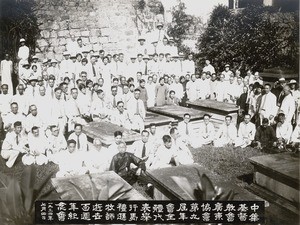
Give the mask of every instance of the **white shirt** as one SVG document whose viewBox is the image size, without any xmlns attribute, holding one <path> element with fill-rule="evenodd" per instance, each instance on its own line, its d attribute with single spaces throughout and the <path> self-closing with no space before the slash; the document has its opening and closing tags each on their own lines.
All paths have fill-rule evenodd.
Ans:
<svg viewBox="0 0 300 225">
<path fill-rule="evenodd" d="M 3 118 L 4 127 L 7 127 L 10 123 L 10 128 L 12 128 L 14 123 L 17 121 L 23 122 L 25 118 L 25 117 L 22 113 L 18 112 L 15 114 L 11 112 L 10 112 L 4 117 Z"/>
<path fill-rule="evenodd" d="M 208 65 L 207 65 L 203 68 L 203 72 L 210 72 L 210 74 L 211 76 L 214 72 L 215 74 L 215 68 L 210 64 Z"/>
<path fill-rule="evenodd" d="M 288 143 L 290 139 L 292 134 L 293 130 L 291 123 L 286 120 L 282 125 L 282 123 L 278 123 L 276 127 L 276 136 L 277 138 L 281 138 L 285 139 Z"/>
<path fill-rule="evenodd" d="M 64 151 L 67 147 L 67 143 L 66 140 L 62 134 L 59 134 L 57 137 L 51 134 L 47 139 L 48 143 L 48 148 L 54 153 L 56 153 L 63 149 Z"/>
<path fill-rule="evenodd" d="M 40 133 L 41 133 L 46 130 L 47 127 L 43 120 L 39 115 L 39 113 L 35 116 L 34 117 L 31 113 L 26 117 L 25 124 L 25 129 L 27 133 L 31 132 L 32 127 L 35 126 L 39 127 L 40 129 Z"/>
<path fill-rule="evenodd" d="M 46 138 L 43 134 L 39 134 L 39 135 L 40 136 L 36 137 L 30 133 L 28 135 L 28 140 L 29 148 L 31 153 L 36 153 L 45 154 L 46 150 L 48 146 L 48 143 Z"/>
<path fill-rule="evenodd" d="M 78 136 L 77 136 L 74 131 L 73 133 L 71 133 L 68 139 L 69 140 L 71 140 L 72 139 L 76 141 L 76 150 L 86 152 L 88 148 L 88 145 L 87 138 L 86 134 L 82 133 Z M 79 140 L 79 144 L 78 146 L 78 142 Z"/>
<path fill-rule="evenodd" d="M 251 141 L 254 140 L 256 129 L 255 125 L 254 124 L 250 122 L 247 125 L 245 122 L 241 122 L 243 123 L 240 123 L 238 133 L 238 137 L 243 138 L 245 138 L 251 140 Z"/>
<path fill-rule="evenodd" d="M 206 125 L 204 122 L 199 124 L 199 133 L 200 137 L 210 140 L 213 140 L 215 136 L 215 129 L 214 125 L 210 122 Z"/>
<path fill-rule="evenodd" d="M 295 101 L 292 95 L 293 94 L 288 94 L 290 95 L 285 96 L 282 102 L 281 106 L 279 110 L 279 112 L 283 112 L 284 113 L 286 117 L 286 121 L 287 121 L 291 122 L 295 112 Z"/>
<path fill-rule="evenodd" d="M 265 117 L 269 117 L 271 115 L 275 116 L 277 113 L 278 108 L 277 107 L 276 101 L 276 97 L 273 93 L 269 92 L 269 93 L 262 96 L 261 104 L 260 105 L 260 110 L 262 114 L 263 112 Z"/>
<path fill-rule="evenodd" d="M 25 46 L 21 46 L 18 51 L 18 57 L 22 60 L 28 60 L 29 56 L 29 49 L 28 47 L 24 45 Z"/>
<path fill-rule="evenodd" d="M 300 142 L 300 123 L 298 123 L 293 132 L 291 138 L 291 142 L 298 143 Z"/>
<path fill-rule="evenodd" d="M 23 148 L 28 142 L 27 136 L 23 134 L 22 133 L 17 135 L 13 130 L 13 132 L 11 132 L 7 133 L 2 145 L 2 149 L 5 150 L 16 150 L 21 152 L 25 152 Z M 17 141 L 17 137 L 18 135 L 18 144 Z"/>
<path fill-rule="evenodd" d="M 230 141 L 234 141 L 236 139 L 237 135 L 237 130 L 235 126 L 231 123 L 228 127 L 226 124 L 222 124 L 217 132 L 216 137 L 215 135 L 216 139 L 222 138 L 223 139 L 225 139 Z"/>
</svg>

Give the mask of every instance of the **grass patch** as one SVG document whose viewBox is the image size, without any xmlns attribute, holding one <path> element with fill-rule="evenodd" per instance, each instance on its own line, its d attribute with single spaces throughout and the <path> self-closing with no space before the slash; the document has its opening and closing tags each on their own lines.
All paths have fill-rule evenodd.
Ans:
<svg viewBox="0 0 300 225">
<path fill-rule="evenodd" d="M 211 146 L 205 146 L 200 148 L 195 149 L 191 148 L 191 151 L 194 157 L 194 161 L 199 164 L 211 171 L 221 176 L 228 181 L 233 181 L 241 186 L 246 185 L 242 181 L 237 178 L 238 177 L 252 173 L 253 173 L 253 167 L 250 163 L 249 158 L 256 156 L 264 155 L 267 154 L 255 149 L 250 147 L 244 148 L 237 148 L 235 149 L 230 147 L 226 147 L 218 148 Z"/>
</svg>

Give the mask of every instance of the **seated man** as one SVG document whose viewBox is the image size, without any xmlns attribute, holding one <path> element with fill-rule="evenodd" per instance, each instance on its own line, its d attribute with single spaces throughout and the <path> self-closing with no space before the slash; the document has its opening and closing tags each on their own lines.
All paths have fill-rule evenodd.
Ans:
<svg viewBox="0 0 300 225">
<path fill-rule="evenodd" d="M 199 147 L 201 147 L 203 145 L 208 145 L 212 143 L 215 137 L 215 128 L 212 122 L 210 122 L 210 120 L 211 116 L 208 114 L 204 114 L 204 122 L 199 125 L 199 137 L 197 137 L 198 148 Z"/>
<path fill-rule="evenodd" d="M 155 169 L 163 168 L 167 167 L 171 167 L 172 165 L 170 164 L 173 159 L 175 163 L 175 165 L 178 165 L 179 164 L 176 159 L 176 151 L 172 145 L 172 141 L 170 136 L 168 135 L 164 135 L 162 139 L 163 139 L 163 145 L 160 146 L 157 150 L 152 162 L 150 162 L 150 166 L 149 168 L 150 170 Z"/>
<path fill-rule="evenodd" d="M 146 162 L 141 164 L 141 169 L 145 171 L 149 166 L 149 163 L 152 162 L 154 155 L 154 148 L 153 144 L 149 142 L 149 133 L 147 130 L 143 130 L 141 134 L 141 140 L 136 141 L 132 144 L 130 149 L 129 152 L 133 153 L 135 156 L 141 159 Z"/>
<path fill-rule="evenodd" d="M 253 147 L 260 149 L 264 149 L 273 148 L 276 144 L 276 139 L 277 141 L 276 135 L 274 129 L 270 126 L 269 125 L 269 121 L 267 118 L 263 118 L 262 123 L 257 129 L 252 146 Z"/>
<path fill-rule="evenodd" d="M 22 161 L 24 165 L 28 165 L 35 164 L 40 165 L 47 164 L 48 160 L 47 156 L 45 154 L 48 146 L 47 144 L 47 140 L 43 133 L 41 135 L 39 132 L 39 128 L 35 126 L 33 126 L 30 133 L 28 135 L 29 152 L 22 157 Z"/>
<path fill-rule="evenodd" d="M 280 149 L 285 148 L 285 145 L 290 143 L 289 142 L 293 131 L 293 128 L 290 121 L 287 121 L 284 113 L 279 113 L 278 116 L 278 122 L 276 126 L 276 127 L 277 147 Z"/>
<path fill-rule="evenodd" d="M 100 140 L 100 139 L 95 138 L 92 145 L 89 145 L 89 151 L 84 154 L 84 163 L 89 173 L 101 173 L 107 170 L 109 166 L 105 165 L 106 160 L 104 156 L 103 158 L 103 152 L 108 149 L 106 149 L 102 147 L 102 144 Z"/>
<path fill-rule="evenodd" d="M 152 123 L 149 126 L 149 140 L 148 140 L 151 145 L 153 145 L 155 151 L 159 145 L 163 144 L 162 139 L 161 140 L 162 135 L 158 132 L 156 128 L 156 124 Z"/>
<path fill-rule="evenodd" d="M 197 137 L 194 132 L 193 130 L 190 122 L 191 116 L 189 113 L 185 113 L 183 117 L 183 121 L 179 122 L 178 125 L 178 130 L 182 140 L 186 145 L 190 145 L 191 147 L 195 148 L 199 147 L 199 143 Z"/>
<path fill-rule="evenodd" d="M 51 133 L 48 137 L 48 145 L 47 156 L 50 162 L 51 161 L 56 162 L 58 155 L 56 158 L 56 154 L 67 149 L 67 143 L 65 137 L 61 134 L 58 126 L 54 125 L 53 124 L 50 128 Z"/>
<path fill-rule="evenodd" d="M 237 130 L 235 126 L 232 122 L 232 116 L 227 115 L 225 118 L 225 123 L 221 125 L 219 129 L 216 134 L 214 142 L 214 146 L 217 147 L 223 147 L 226 145 L 232 145 L 235 143 L 237 136 Z"/>
<path fill-rule="evenodd" d="M 87 136 L 82 131 L 82 125 L 80 124 L 75 124 L 74 127 L 74 132 L 70 134 L 68 140 L 72 139 L 76 140 L 76 147 L 77 151 L 86 152 L 88 151 L 88 147 Z"/>
<path fill-rule="evenodd" d="M 140 164 L 144 161 L 132 154 L 133 153 L 126 152 L 126 143 L 123 141 L 121 141 L 118 146 L 118 151 L 120 152 L 116 154 L 112 159 L 109 170 L 111 170 L 115 172 L 125 180 L 131 185 L 135 183 L 137 179 L 137 176 L 139 176 L 141 171 L 140 166 Z M 138 167 L 135 169 L 130 168 L 130 164 L 133 164 Z"/>
<path fill-rule="evenodd" d="M 190 164 L 194 163 L 193 157 L 191 152 L 189 149 L 181 139 L 177 128 L 175 127 L 174 127 L 170 129 L 170 135 L 172 139 L 172 145 L 174 148 L 176 152 L 177 158 L 176 158 L 178 163 L 181 164 Z"/>
<path fill-rule="evenodd" d="M 20 153 L 25 153 L 29 152 L 28 143 L 26 135 L 22 132 L 22 124 L 20 121 L 16 121 L 13 125 L 14 129 L 12 132 L 7 133 L 2 145 L 1 155 L 6 161 L 7 159 L 6 165 L 10 168 L 13 166 L 17 158 Z"/>
<path fill-rule="evenodd" d="M 251 121 L 250 123 L 251 117 L 251 115 L 250 114 L 246 114 L 242 123 L 240 123 L 238 131 L 238 137 L 235 143 L 235 147 L 240 147 L 244 148 L 250 145 L 254 139 L 255 134 L 256 130 L 255 126 Z"/>
<path fill-rule="evenodd" d="M 108 106 L 108 104 L 105 100 L 105 94 L 103 90 L 101 89 L 100 89 L 96 91 L 97 95 L 98 96 L 94 98 L 92 102 L 90 111 L 92 116 L 93 120 L 98 122 L 103 121 L 108 121 L 108 120 L 110 117 L 111 112 Z"/>
<path fill-rule="evenodd" d="M 56 175 L 56 177 L 65 177 L 84 174 L 88 171 L 87 170 L 83 165 L 83 159 L 82 155 L 77 153 L 76 148 L 76 141 L 72 139 L 67 141 L 67 149 L 66 151 L 62 151 L 56 154 L 58 155 L 56 163 L 59 165 L 59 170 Z"/>
<path fill-rule="evenodd" d="M 119 152 L 118 150 L 118 146 L 123 140 L 123 133 L 120 131 L 116 131 L 115 133 L 114 131 L 114 136 L 115 142 L 110 145 L 107 149 L 103 149 L 103 151 L 101 151 L 101 154 L 104 160 L 103 164 L 103 168 L 106 170 L 108 170 L 113 157 L 115 155 Z"/>
<path fill-rule="evenodd" d="M 10 104 L 11 110 L 4 118 L 3 116 L 3 121 L 4 129 L 8 132 L 12 131 L 13 129 L 13 124 L 17 121 L 24 121 L 25 117 L 23 114 L 18 111 L 18 104 L 15 102 L 14 102 Z"/>
<path fill-rule="evenodd" d="M 111 122 L 112 123 L 130 130 L 132 127 L 132 122 L 129 115 L 128 111 L 124 109 L 124 102 L 122 101 L 118 101 L 117 104 L 117 108 L 112 111 Z"/>
</svg>

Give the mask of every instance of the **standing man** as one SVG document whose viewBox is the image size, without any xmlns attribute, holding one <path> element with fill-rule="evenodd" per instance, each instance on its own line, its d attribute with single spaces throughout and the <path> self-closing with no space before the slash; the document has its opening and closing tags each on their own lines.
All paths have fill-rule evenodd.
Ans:
<svg viewBox="0 0 300 225">
<path fill-rule="evenodd" d="M 130 106 L 128 109 L 129 114 L 131 118 L 132 124 L 132 130 L 136 130 L 140 132 L 144 129 L 144 124 L 146 113 L 146 112 L 143 101 L 140 98 L 140 92 L 142 92 L 138 89 L 135 89 L 134 92 L 134 98 L 131 99 L 128 104 Z"/>
<path fill-rule="evenodd" d="M 29 49 L 25 44 L 25 40 L 26 39 L 22 38 L 20 40 L 20 45 L 21 45 L 18 51 L 17 59 L 19 60 L 19 77 L 22 69 L 22 67 L 23 65 L 28 62 L 29 54 Z"/>
<path fill-rule="evenodd" d="M 5 55 L 5 59 L 1 61 L 0 70 L 0 74 L 1 84 L 7 84 L 8 86 L 9 94 L 13 95 L 13 85 L 12 80 L 13 64 L 11 60 L 9 59 L 9 55 L 7 52 Z"/>
<path fill-rule="evenodd" d="M 284 96 L 283 100 L 279 109 L 279 113 L 284 113 L 285 115 L 285 120 L 287 123 L 291 123 L 296 109 L 295 105 L 296 106 L 294 98 L 292 95 L 290 86 L 289 85 L 285 85 L 283 89 L 284 95 Z"/>
<path fill-rule="evenodd" d="M 278 107 L 277 109 L 276 100 L 276 96 L 271 92 L 271 88 L 270 84 L 265 84 L 264 89 L 265 89 L 265 93 L 262 97 L 261 102 L 259 109 L 260 121 L 261 121 L 265 118 L 267 118 L 268 119 L 270 123 L 272 123 L 274 119 L 274 117 L 277 113 Z"/>
</svg>

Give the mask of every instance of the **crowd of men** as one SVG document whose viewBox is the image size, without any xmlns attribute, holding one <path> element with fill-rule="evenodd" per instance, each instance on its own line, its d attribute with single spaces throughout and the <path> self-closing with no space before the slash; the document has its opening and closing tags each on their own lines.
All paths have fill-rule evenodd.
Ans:
<svg viewBox="0 0 300 225">
<path fill-rule="evenodd" d="M 298 148 L 300 141 L 300 125 L 298 117 L 300 96 L 297 82 L 293 80 L 288 82 L 281 78 L 274 86 L 264 83 L 258 72 L 253 73 L 249 70 L 246 75 L 237 70 L 232 72 L 229 64 L 224 64 L 224 71 L 217 72 L 207 59 L 201 73 L 195 73 L 195 64 L 192 54 L 186 55 L 179 53 L 173 39 L 165 34 L 163 24 L 159 23 L 150 40 L 139 37 L 135 55 L 129 55 L 122 52 L 111 55 L 103 49 L 98 51 L 88 48 L 80 37 L 76 40 L 74 35 L 70 35 L 63 58 L 60 62 L 55 59 L 41 59 L 35 55 L 31 55 L 25 39 L 21 39 L 18 54 L 18 84 L 15 91 L 12 84 L 13 63 L 7 53 L 1 62 L 0 129 L 3 135 L 1 155 L 6 161 L 7 167 L 13 167 L 18 156 L 22 154 L 22 162 L 27 165 L 36 163 L 40 165 L 51 161 L 60 165 L 58 176 L 113 170 L 125 177 L 141 175 L 145 169 L 168 167 L 172 161 L 173 165 L 193 163 L 193 157 L 188 146 L 196 147 L 211 144 L 217 147 L 232 146 L 233 148 L 251 146 L 262 149 L 269 148 L 284 148 L 288 146 Z M 171 127 L 167 133 L 156 133 L 156 124 L 152 124 L 147 131 L 144 124 L 147 108 L 165 105 L 178 105 L 185 106 L 187 100 L 194 101 L 198 99 L 208 99 L 236 104 L 239 108 L 238 121 L 232 121 L 232 116 L 226 116 L 224 124 L 217 130 L 210 120 L 212 116 L 205 114 L 203 123 L 199 125 L 199 133 L 195 133 L 190 124 L 191 116 L 187 112 L 177 127 Z M 102 148 L 100 142 L 97 138 L 92 146 L 88 144 L 87 137 L 82 131 L 82 127 L 92 121 L 105 121 L 141 133 L 141 140 L 128 147 L 123 140 L 121 132 L 115 132 L 115 143 L 107 148 Z"/>
</svg>

